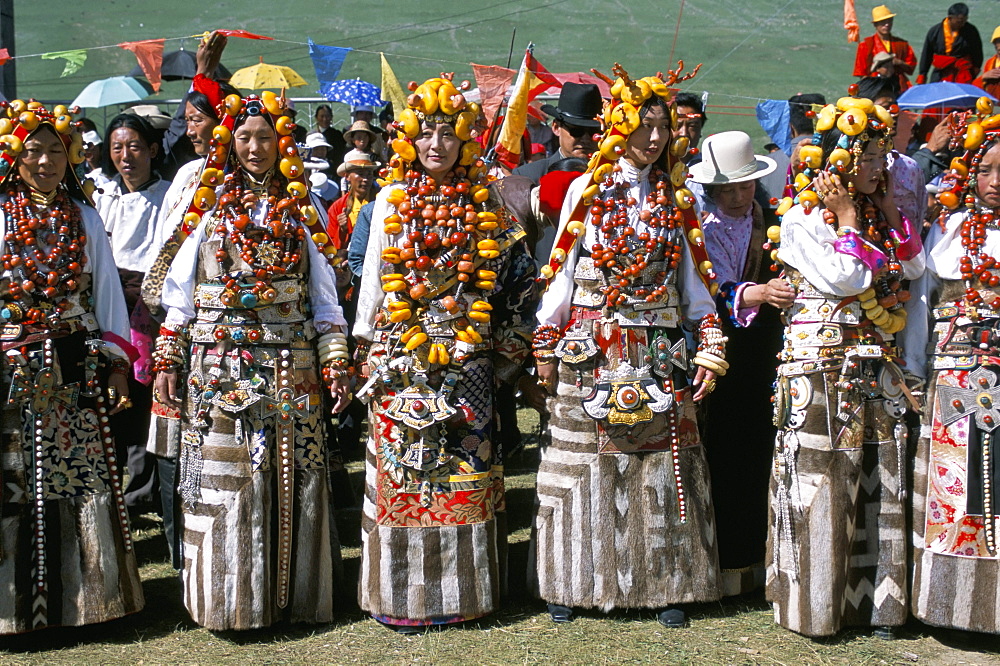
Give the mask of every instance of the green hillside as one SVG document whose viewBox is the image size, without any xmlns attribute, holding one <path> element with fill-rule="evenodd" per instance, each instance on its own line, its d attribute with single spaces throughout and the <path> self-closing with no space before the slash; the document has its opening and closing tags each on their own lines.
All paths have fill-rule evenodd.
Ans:
<svg viewBox="0 0 1000 666">
<path fill-rule="evenodd" d="M 353 47 L 340 76 L 379 82 L 379 51 L 384 51 L 402 83 L 453 70 L 458 78 L 472 78 L 469 62 L 506 65 L 512 33 L 516 28 L 514 68 L 529 41 L 536 42 L 536 58 L 552 71 L 585 71 L 593 66 L 607 72 L 616 59 L 638 76 L 667 68 L 681 0 L 473 0 L 458 3 L 441 0 L 398 0 L 394 2 L 323 2 L 308 0 L 278 4 L 250 0 L 207 3 L 188 0 L 102 0 L 61 5 L 16 0 L 14 13 L 18 28 L 16 54 L 35 54 L 66 49 L 113 45 L 123 41 L 190 35 L 218 27 L 240 28 L 285 40 L 272 42 L 232 39 L 223 62 L 232 70 L 252 64 L 262 55 L 267 62 L 295 67 L 311 84 L 291 91 L 294 96 L 314 96 L 316 79 L 305 45 L 308 36 L 318 43 Z M 848 43 L 842 25 L 842 1 L 744 0 L 685 0 L 674 55 L 689 64 L 704 63 L 701 75 L 686 84 L 691 91 L 710 91 L 710 121 L 707 132 L 739 128 L 764 138 L 752 117 L 731 114 L 750 114 L 757 98 L 781 98 L 803 91 L 818 91 L 838 97 L 850 82 L 855 46 Z M 132 54 L 116 47 L 90 51 L 86 66 L 71 77 L 59 78 L 64 61 L 26 58 L 17 60 L 18 95 L 70 100 L 91 80 L 125 73 L 136 64 Z M 925 0 L 897 0 L 889 5 L 897 14 L 895 33 L 910 40 L 917 52 L 929 25 L 942 19 L 947 4 Z M 996 3 L 970 0 L 971 20 L 987 40 L 1000 16 L 988 18 Z M 184 83 L 169 83 L 151 100 L 175 98 L 186 90 Z M 869 3 L 857 3 L 863 36 L 871 33 Z M 346 119 L 346 107 L 335 104 L 338 119 Z M 181 41 L 167 41 L 166 51 L 180 47 Z M 183 46 L 196 49 L 196 39 L 187 39 Z"/>
</svg>

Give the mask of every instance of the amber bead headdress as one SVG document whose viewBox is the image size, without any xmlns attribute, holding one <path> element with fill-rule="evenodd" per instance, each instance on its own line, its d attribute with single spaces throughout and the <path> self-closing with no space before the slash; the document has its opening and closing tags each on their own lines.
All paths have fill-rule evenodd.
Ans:
<svg viewBox="0 0 1000 666">
<path fill-rule="evenodd" d="M 543 280 L 551 280 L 560 269 L 573 246 L 584 234 L 586 216 L 594 198 L 599 194 L 602 185 L 608 185 L 616 163 L 625 152 L 628 137 L 642 125 L 642 108 L 651 100 L 660 100 L 669 109 L 672 133 L 677 131 L 679 119 L 671 87 L 681 82 L 692 79 L 700 69 L 700 63 L 689 73 L 683 74 L 684 62 L 679 60 L 677 69 L 640 79 L 632 79 L 624 68 L 616 62 L 612 69 L 615 80 L 595 70 L 590 70 L 610 85 L 611 100 L 606 105 L 601 119 L 604 129 L 598 148 L 590 159 L 586 173 L 591 176 L 591 182 L 583 192 L 582 198 L 570 215 L 568 223 L 561 227 L 548 262 L 540 270 Z M 691 148 L 687 137 L 675 137 L 667 148 L 669 177 L 673 191 L 673 202 L 682 217 L 691 250 L 703 281 L 713 292 L 717 289 L 713 267 L 708 257 L 703 235 L 693 207 L 695 196 L 684 186 L 688 173 L 684 159 Z"/>
<path fill-rule="evenodd" d="M 977 203 L 976 192 L 978 167 L 986 153 L 1000 141 L 1000 114 L 993 114 L 993 103 L 988 97 L 982 97 L 977 102 L 975 111 L 952 113 L 949 118 L 949 128 L 950 138 L 948 148 L 954 152 L 964 148 L 964 153 L 952 159 L 948 170 L 944 172 L 938 190 L 937 199 L 943 206 L 940 221 L 942 225 L 946 218 L 964 204 L 970 210 L 975 210 Z"/>
<path fill-rule="evenodd" d="M 459 165 L 469 167 L 477 161 L 481 153 L 481 146 L 474 140 L 477 136 L 476 124 L 481 110 L 479 104 L 467 101 L 463 93 L 471 85 L 465 80 L 457 87 L 453 82 L 453 73 L 442 73 L 440 77 L 431 78 L 421 84 L 410 82 L 409 87 L 411 93 L 407 98 L 407 108 L 402 111 L 393 126 L 398 136 L 390 143 L 394 153 L 388 163 L 388 171 L 384 173 L 388 182 L 398 182 L 404 180 L 406 171 L 417 158 L 413 142 L 420 133 L 422 123 L 427 122 L 453 125 L 456 135 L 463 143 L 459 157 Z"/>
<path fill-rule="evenodd" d="M 287 104 L 284 94 L 278 95 L 270 91 L 263 91 L 262 96 L 250 95 L 244 98 L 232 93 L 223 100 L 220 113 L 221 121 L 213 130 L 209 153 L 200 174 L 200 186 L 196 191 L 182 222 L 182 232 L 185 236 L 198 225 L 203 214 L 216 205 L 216 188 L 224 183 L 234 169 L 233 130 L 249 117 L 262 115 L 274 129 L 278 137 L 279 171 L 287 179 L 286 192 L 293 205 L 281 201 L 278 205 L 296 215 L 307 227 L 321 251 L 329 257 L 337 253 L 319 221 L 319 213 L 309 200 L 309 187 L 305 180 L 305 169 L 293 135 L 296 126 L 291 116 L 286 114 Z"/>
<path fill-rule="evenodd" d="M 795 197 L 784 197 L 777 209 L 778 216 L 784 215 L 794 204 L 801 204 L 808 214 L 820 201 L 812 186 L 813 177 L 822 169 L 845 176 L 855 173 L 860 155 L 871 140 L 878 141 L 883 147 L 888 145 L 888 134 L 895 122 L 889 110 L 875 104 L 869 99 L 855 96 L 859 87 L 855 84 L 848 88 L 849 95 L 841 98 L 834 104 L 827 104 L 816 114 L 810 111 L 806 114 L 815 117 L 815 132 L 810 144 L 802 146 L 799 150 L 799 163 L 793 166 L 797 174 L 794 180 Z M 836 129 L 840 133 L 835 146 L 824 156 L 824 144 L 833 142 L 826 137 Z"/>
<path fill-rule="evenodd" d="M 71 110 L 64 105 L 56 105 L 51 112 L 38 102 L 31 100 L 27 102 L 18 100 L 0 102 L 0 179 L 0 185 L 5 185 L 16 171 L 14 166 L 26 140 L 41 127 L 48 125 L 53 129 L 65 148 L 69 163 L 69 167 L 63 181 L 72 194 L 89 202 L 89 195 L 94 191 L 93 183 L 88 180 L 82 182 L 74 167 L 85 161 L 83 140 L 78 121 L 74 121 L 74 115 L 80 112 L 78 106 Z"/>
</svg>

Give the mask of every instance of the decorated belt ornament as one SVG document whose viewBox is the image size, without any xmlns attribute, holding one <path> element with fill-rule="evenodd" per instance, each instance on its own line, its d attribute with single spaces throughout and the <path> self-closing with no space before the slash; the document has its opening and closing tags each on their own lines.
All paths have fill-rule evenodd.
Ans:
<svg viewBox="0 0 1000 666">
<path fill-rule="evenodd" d="M 557 343 L 553 353 L 563 362 L 569 364 L 580 364 L 595 356 L 599 351 L 597 344 L 591 336 L 584 334 L 568 334 Z"/>
<path fill-rule="evenodd" d="M 200 308 L 234 308 L 251 309 L 271 305 L 299 300 L 302 294 L 302 282 L 298 278 L 272 281 L 271 287 L 258 295 L 253 289 L 257 284 L 238 284 L 239 289 L 231 289 L 223 285 L 211 284 L 198 285 L 195 294 L 195 305 Z"/>
<path fill-rule="evenodd" d="M 583 410 L 593 419 L 606 422 L 612 425 L 623 425 L 630 426 L 652 420 L 653 414 L 665 412 L 673 406 L 674 402 L 672 391 L 664 391 L 656 379 L 650 377 L 643 371 L 624 363 L 616 370 L 599 379 L 590 395 L 582 401 Z"/>
<path fill-rule="evenodd" d="M 311 321 L 301 323 L 287 324 L 266 324 L 262 325 L 238 324 L 194 323 L 189 328 L 191 342 L 204 343 L 212 343 L 230 340 L 238 345 L 269 344 L 298 342 L 310 340 L 316 336 L 316 331 Z"/>
<path fill-rule="evenodd" d="M 666 336 L 658 336 L 650 346 L 650 357 L 654 374 L 664 378 L 671 377 L 674 367 L 684 371 L 688 370 L 688 352 L 685 339 L 681 338 L 672 345 Z"/>
<path fill-rule="evenodd" d="M 947 426 L 967 416 L 974 416 L 975 428 L 969 428 L 967 499 L 967 514 L 982 514 L 988 551 L 996 555 L 996 541 L 992 492 L 993 483 L 1000 480 L 997 476 L 993 459 L 994 432 L 1000 424 L 1000 410 L 996 407 L 1000 397 L 1000 389 L 996 372 L 980 366 L 968 374 L 968 388 L 937 386 L 937 394 L 939 411 L 942 424 Z"/>
<path fill-rule="evenodd" d="M 417 430 L 423 430 L 436 423 L 447 420 L 456 413 L 455 409 L 448 404 L 445 398 L 418 379 L 415 383 L 396 394 L 385 411 L 387 417 L 410 428 Z"/>
</svg>

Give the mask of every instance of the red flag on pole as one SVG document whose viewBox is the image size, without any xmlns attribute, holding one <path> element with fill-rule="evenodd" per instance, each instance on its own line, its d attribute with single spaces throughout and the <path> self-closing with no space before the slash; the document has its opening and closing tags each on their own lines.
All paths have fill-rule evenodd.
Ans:
<svg viewBox="0 0 1000 666">
<path fill-rule="evenodd" d="M 119 47 L 133 52 L 145 76 L 156 92 L 160 91 L 161 81 L 161 71 L 165 39 L 155 39 L 132 42 L 119 43 Z"/>
<path fill-rule="evenodd" d="M 493 123 L 497 116 L 497 112 L 502 104 L 508 89 L 516 74 L 515 70 L 497 66 L 486 66 L 472 63 L 473 72 L 479 89 L 482 109 L 488 122 Z"/>
</svg>

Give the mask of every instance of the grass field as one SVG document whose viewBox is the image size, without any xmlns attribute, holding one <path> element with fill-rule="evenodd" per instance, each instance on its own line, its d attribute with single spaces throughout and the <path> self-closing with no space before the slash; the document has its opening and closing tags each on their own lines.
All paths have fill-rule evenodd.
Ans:
<svg viewBox="0 0 1000 666">
<path fill-rule="evenodd" d="M 74 48 L 114 45 L 122 41 L 191 35 L 213 28 L 240 28 L 292 42 L 313 41 L 358 49 L 347 57 L 341 76 L 379 82 L 379 51 L 384 52 L 402 83 L 453 70 L 460 79 L 473 76 L 468 62 L 506 65 L 513 31 L 517 30 L 512 67 L 516 67 L 528 41 L 536 43 L 536 57 L 551 71 L 585 71 L 594 66 L 607 73 L 616 60 L 639 76 L 668 68 L 681 0 L 478 0 L 457 3 L 444 0 L 405 0 L 394 2 L 333 2 L 305 0 L 280 4 L 258 0 L 221 0 L 210 4 L 188 0 L 110 0 L 53 4 L 16 0 L 15 13 L 18 29 L 16 54 L 27 55 Z M 761 146 L 764 134 L 747 115 L 758 98 L 785 98 L 798 92 L 817 91 L 835 97 L 843 94 L 850 81 L 855 46 L 846 41 L 840 0 L 684 0 L 674 55 L 690 64 L 704 63 L 701 75 L 686 84 L 694 92 L 708 91 L 711 117 L 706 133 L 739 128 L 750 132 Z M 61 78 L 62 60 L 18 59 L 19 95 L 46 99 L 71 99 L 91 80 L 125 73 L 135 65 L 133 54 L 116 47 L 91 51 L 85 67 L 72 76 Z M 255 63 L 261 54 L 267 62 L 295 67 L 311 84 L 291 91 L 295 95 L 314 96 L 316 79 L 305 45 L 234 39 L 223 61 L 232 70 Z M 928 27 L 941 20 L 947 3 L 924 0 L 898 0 L 888 3 L 896 13 L 895 32 L 919 48 Z M 972 21 L 987 40 L 998 20 L 994 0 L 968 0 Z M 863 36 L 871 33 L 869 19 L 873 1 L 856 3 Z M 185 90 L 183 83 L 168 83 L 153 100 L 175 98 Z M 347 107 L 337 104 L 335 114 L 346 120 Z M 166 51 L 180 47 L 180 41 L 169 41 Z M 191 38 L 183 45 L 197 48 Z"/>
<path fill-rule="evenodd" d="M 182 606 L 180 586 L 170 565 L 158 522 L 151 516 L 141 519 L 136 542 L 146 597 L 146 609 L 133 616 L 98 626 L 51 630 L 0 640 L 0 664 L 296 664 L 301 663 L 568 664 L 643 663 L 690 664 L 1000 664 L 1000 638 L 933 630 L 911 621 L 900 640 L 885 642 L 864 631 L 846 631 L 831 639 L 815 642 L 777 627 L 761 594 L 692 607 L 691 628 L 668 630 L 658 625 L 652 612 L 585 613 L 570 625 L 552 625 L 542 604 L 528 593 L 525 577 L 538 455 L 536 416 L 527 409 L 519 412 L 523 431 L 532 433 L 525 451 L 509 461 L 507 483 L 510 533 L 509 596 L 500 612 L 479 621 L 411 637 L 397 636 L 358 611 L 354 599 L 360 560 L 360 510 L 342 509 L 337 518 L 345 561 L 346 579 L 340 612 L 331 626 L 281 625 L 263 631 L 212 633 L 193 624 Z M 363 480 L 361 463 L 350 464 L 350 483 L 359 497 Z"/>
</svg>

